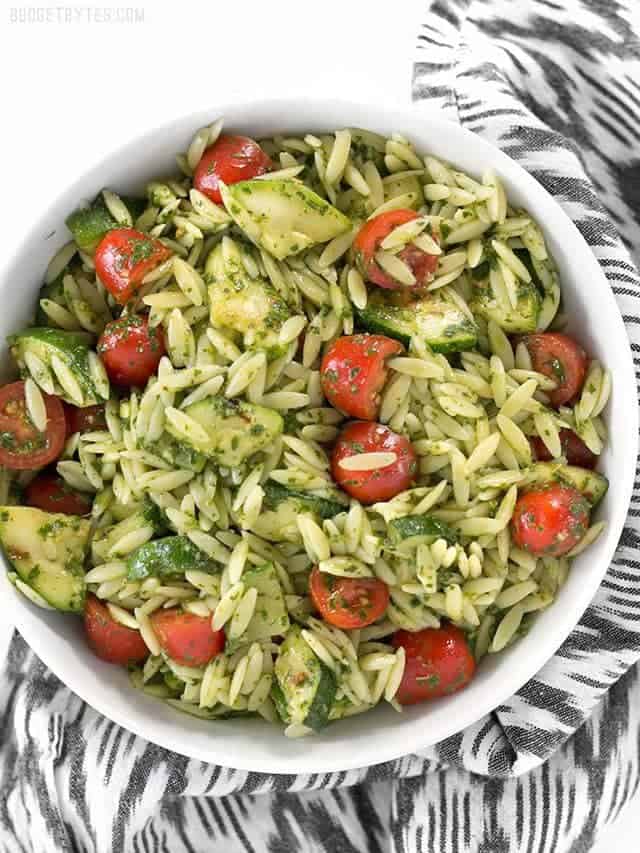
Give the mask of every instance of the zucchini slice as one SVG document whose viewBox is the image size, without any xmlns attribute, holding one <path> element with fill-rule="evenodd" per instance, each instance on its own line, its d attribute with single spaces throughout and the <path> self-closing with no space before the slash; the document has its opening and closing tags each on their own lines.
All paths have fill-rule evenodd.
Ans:
<svg viewBox="0 0 640 853">
<path fill-rule="evenodd" d="M 503 329 L 510 333 L 519 333 L 532 332 L 536 330 L 541 304 L 541 299 L 539 290 L 533 282 L 518 281 L 517 302 L 515 308 L 509 304 L 497 299 L 492 289 L 488 275 L 490 265 L 486 262 L 474 270 L 473 281 L 473 294 L 470 306 L 473 313 L 494 321 Z"/>
<path fill-rule="evenodd" d="M 253 527 L 254 533 L 272 542 L 300 542 L 301 538 L 297 524 L 297 518 L 302 513 L 313 514 L 317 520 L 329 518 L 348 510 L 348 505 L 333 496 L 320 496 L 291 489 L 268 479 L 262 486 L 265 493 L 262 512 Z"/>
<path fill-rule="evenodd" d="M 241 645 L 264 641 L 276 636 L 284 636 L 290 628 L 290 623 L 283 592 L 275 567 L 272 562 L 244 570 L 242 581 L 247 589 L 251 587 L 256 588 L 258 593 L 254 613 L 245 632 L 233 640 L 227 639 L 226 652 L 232 652 Z"/>
<path fill-rule="evenodd" d="M 384 193 L 384 201 L 387 202 L 395 198 L 409 194 L 412 196 L 413 200 L 409 207 L 417 211 L 424 203 L 424 194 L 421 182 L 416 175 L 403 175 L 397 176 L 392 175 L 383 181 Z"/>
<path fill-rule="evenodd" d="M 107 208 L 102 193 L 99 193 L 92 203 L 74 210 L 67 218 L 66 224 L 79 248 L 86 251 L 92 250 L 104 235 L 109 231 L 122 226 L 116 221 Z M 120 195 L 121 199 L 128 209 L 134 221 L 141 214 L 145 207 L 145 200 Z"/>
<path fill-rule="evenodd" d="M 54 608 L 62 611 L 81 612 L 84 606 L 85 588 L 83 564 L 87 549 L 90 530 L 90 520 L 76 516 L 47 512 L 29 507 L 6 506 L 0 508 L 0 541 L 7 557 L 21 581 L 32 589 Z"/>
<path fill-rule="evenodd" d="M 184 413 L 196 421 L 203 429 L 206 434 L 206 441 L 195 436 L 187 441 L 196 451 L 216 460 L 219 464 L 231 467 L 238 466 L 248 457 L 271 444 L 274 438 L 283 432 L 283 419 L 277 411 L 265 407 L 234 399 L 230 400 L 222 397 L 211 396 L 185 407 Z M 173 428 L 169 422 L 165 428 L 171 435 Z M 186 443 L 184 436 L 176 434 L 174 437 Z"/>
<path fill-rule="evenodd" d="M 445 301 L 436 297 L 425 297 L 406 306 L 395 305 L 376 294 L 363 310 L 355 309 L 359 326 L 369 332 L 387 335 L 400 341 L 408 347 L 413 336 L 420 338 L 431 347 L 434 352 L 447 353 L 470 349 L 475 345 L 477 338 L 477 327 L 462 311 Z"/>
<path fill-rule="evenodd" d="M 274 509 L 284 501 L 292 501 L 298 510 L 306 510 L 314 513 L 323 519 L 331 518 L 340 513 L 348 510 L 349 506 L 340 495 L 332 496 L 320 496 L 306 492 L 291 489 L 273 481 L 267 481 L 263 486 L 265 493 L 265 505 L 269 508 Z"/>
<path fill-rule="evenodd" d="M 379 171 L 385 171 L 384 159 L 386 151 L 386 137 L 369 130 L 358 128 L 350 128 L 351 140 L 351 149 L 350 153 L 354 161 L 359 168 L 362 168 L 367 161 L 373 161 Z"/>
<path fill-rule="evenodd" d="M 593 508 L 601 501 L 608 489 L 609 483 L 606 477 L 595 471 L 574 466 L 550 462 L 534 463 L 529 469 L 528 483 L 542 484 L 552 481 L 556 481 L 571 486 L 581 493 L 590 503 Z"/>
<path fill-rule="evenodd" d="M 261 179 L 240 182 L 221 188 L 222 197 L 227 211 L 250 240 L 280 260 L 304 250 L 317 243 L 327 242 L 351 228 L 351 221 L 341 212 L 303 184 L 295 180 Z"/>
<path fill-rule="evenodd" d="M 207 463 L 207 457 L 182 441 L 176 439 L 164 433 L 157 441 L 150 442 L 143 440 L 144 448 L 157 455 L 176 468 L 185 468 L 200 474 Z"/>
<path fill-rule="evenodd" d="M 48 381 L 32 373 L 34 380 L 43 387 L 48 383 L 55 382 L 56 392 L 67 402 L 73 405 L 86 407 L 104 402 L 109 399 L 109 387 L 106 378 L 98 386 L 92 373 L 89 357 L 89 338 L 86 334 L 61 330 L 48 327 L 33 327 L 9 338 L 12 353 L 21 369 L 29 371 L 29 355 L 35 356 L 47 370 Z M 61 363 L 69 372 L 77 387 L 69 387 L 69 382 L 65 380 L 64 388 L 54 366 Z M 74 391 L 75 398 L 69 392 Z"/>
<path fill-rule="evenodd" d="M 279 651 L 274 668 L 277 686 L 272 692 L 276 706 L 285 722 L 303 724 L 318 732 L 327 725 L 337 689 L 337 683 L 334 673 L 320 661 L 302 637 L 300 626 L 294 625 L 289 631 Z"/>
<path fill-rule="evenodd" d="M 411 548 L 423 543 L 430 544 L 441 538 L 451 545 L 456 543 L 458 539 L 457 532 L 446 523 L 430 515 L 410 515 L 395 519 L 389 522 L 388 527 L 389 538 L 392 544 L 404 548 Z"/>
<path fill-rule="evenodd" d="M 141 580 L 151 577 L 163 577 L 178 574 L 182 574 L 191 569 L 207 570 L 209 558 L 186 536 L 175 535 L 155 540 L 146 543 L 133 551 L 127 558 L 127 576 L 129 580 Z"/>
<path fill-rule="evenodd" d="M 205 278 L 209 283 L 210 319 L 214 327 L 230 329 L 243 335 L 245 349 L 258 348 L 266 350 L 270 358 L 276 358 L 285 353 L 289 345 L 280 343 L 279 334 L 283 324 L 291 315 L 290 309 L 274 288 L 265 280 L 249 278 L 243 265 L 240 253 L 231 239 L 225 242 L 226 253 L 221 243 L 211 251 L 208 257 L 205 270 Z"/>
<path fill-rule="evenodd" d="M 148 529 L 149 537 L 166 532 L 166 526 L 164 517 L 160 509 L 150 499 L 146 499 L 136 511 L 117 523 L 99 530 L 94 537 L 91 546 L 93 560 L 100 562 L 113 558 L 120 558 L 128 556 L 128 550 L 123 553 L 117 547 L 120 540 L 127 535 L 143 528 Z"/>
</svg>

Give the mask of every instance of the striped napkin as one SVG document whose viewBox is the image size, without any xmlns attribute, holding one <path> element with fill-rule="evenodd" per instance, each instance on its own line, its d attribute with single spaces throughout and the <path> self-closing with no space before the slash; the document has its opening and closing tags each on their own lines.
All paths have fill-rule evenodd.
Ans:
<svg viewBox="0 0 640 853">
<path fill-rule="evenodd" d="M 0 847 L 8 853 L 170 851 L 174 853 L 201 851 L 297 851 L 489 853 L 587 851 L 598 831 L 615 817 L 639 783 L 640 679 L 636 663 L 640 655 L 640 497 L 636 491 L 616 556 L 594 601 L 560 651 L 511 699 L 472 727 L 419 754 L 366 769 L 330 774 L 270 776 L 202 764 L 154 746 L 104 719 L 66 689 L 16 634 L 0 682 Z M 629 254 L 640 251 L 640 161 L 637 156 L 640 120 L 640 23 L 635 0 L 435 0 L 425 9 L 413 82 L 416 104 L 435 108 L 496 144 L 534 175 L 563 206 L 594 251 L 618 300 L 635 353 L 640 353 L 640 279 Z"/>
</svg>

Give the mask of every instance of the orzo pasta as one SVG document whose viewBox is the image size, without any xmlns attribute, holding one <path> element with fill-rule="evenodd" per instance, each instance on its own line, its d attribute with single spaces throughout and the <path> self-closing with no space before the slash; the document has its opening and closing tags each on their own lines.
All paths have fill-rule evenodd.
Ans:
<svg viewBox="0 0 640 853">
<path fill-rule="evenodd" d="M 551 604 L 575 557 L 592 543 L 605 525 L 590 518 L 608 483 L 595 469 L 607 437 L 602 415 L 611 390 L 611 374 L 559 328 L 560 282 L 538 222 L 510 203 L 496 173 L 467 176 L 395 134 L 389 138 L 356 127 L 297 138 L 254 139 L 224 134 L 222 120 L 200 129 L 178 161 L 180 173 L 151 182 L 137 198 L 106 189 L 66 219 L 73 239 L 57 252 L 46 272 L 34 324 L 9 340 L 22 379 L 0 389 L 2 497 L 0 535 L 15 586 L 36 605 L 84 614 L 87 642 L 103 660 L 130 666 L 133 685 L 205 720 L 257 714 L 298 737 L 386 701 L 396 708 L 464 688 L 484 654 L 498 653 L 528 630 L 536 613 Z"/>
</svg>

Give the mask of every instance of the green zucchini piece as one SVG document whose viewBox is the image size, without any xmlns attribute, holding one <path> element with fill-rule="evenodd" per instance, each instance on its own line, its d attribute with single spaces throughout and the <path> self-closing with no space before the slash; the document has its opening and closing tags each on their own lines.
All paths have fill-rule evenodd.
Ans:
<svg viewBox="0 0 640 853">
<path fill-rule="evenodd" d="M 277 683 L 282 693 L 283 707 L 286 711 L 286 718 L 292 723 L 301 723 L 317 732 L 326 726 L 335 697 L 337 686 L 335 675 L 327 666 L 320 661 L 302 637 L 300 626 L 294 625 L 289 631 L 280 647 L 274 668 Z"/>
<path fill-rule="evenodd" d="M 105 402 L 109 397 L 108 380 L 99 389 L 93 379 L 89 357 L 89 336 L 83 333 L 71 332 L 48 327 L 33 327 L 9 338 L 12 354 L 22 370 L 28 369 L 28 354 L 36 356 L 48 370 L 57 385 L 61 384 L 53 366 L 54 357 L 68 369 L 77 384 L 76 394 L 81 395 L 81 400 L 71 396 L 66 388 L 62 388 L 58 395 L 68 403 L 85 407 Z M 41 385 L 45 385 L 34 375 L 34 379 Z"/>
<path fill-rule="evenodd" d="M 207 555 L 194 545 L 188 537 L 177 535 L 151 541 L 146 543 L 133 551 L 127 558 L 127 576 L 129 580 L 141 580 L 150 577 L 163 577 L 178 574 L 182 574 L 191 569 L 206 570 L 209 563 Z"/>
<path fill-rule="evenodd" d="M 424 194 L 421 182 L 416 175 L 401 175 L 397 177 L 392 175 L 385 179 L 383 183 L 384 191 L 384 201 L 387 202 L 393 199 L 406 194 L 411 194 L 414 198 L 413 202 L 409 205 L 411 209 L 418 210 L 424 203 Z"/>
<path fill-rule="evenodd" d="M 247 569 L 243 572 L 242 581 L 246 590 L 253 586 L 258 592 L 254 613 L 244 634 L 232 640 L 227 639 L 225 650 L 230 653 L 241 645 L 264 641 L 277 636 L 284 636 L 290 628 L 290 623 L 283 592 L 275 567 L 272 562 Z"/>
<path fill-rule="evenodd" d="M 313 514 L 317 521 L 326 518 L 331 518 L 339 513 L 347 510 L 348 506 L 332 496 L 318 496 L 288 488 L 272 481 L 268 481 L 262 485 L 265 495 L 262 512 L 253 526 L 253 531 L 259 536 L 273 542 L 301 542 L 297 519 L 301 513 Z"/>
<path fill-rule="evenodd" d="M 354 189 L 350 189 L 340 193 L 337 203 L 340 209 L 354 224 L 361 223 L 369 217 L 373 211 L 373 206 L 369 197 L 365 197 Z"/>
<path fill-rule="evenodd" d="M 473 292 L 470 307 L 473 313 L 484 317 L 497 323 L 501 328 L 510 333 L 519 333 L 532 332 L 536 330 L 541 304 L 541 298 L 537 287 L 533 282 L 527 283 L 522 281 L 518 281 L 517 303 L 515 308 L 498 300 L 493 292 L 488 275 L 488 266 L 481 265 L 485 274 L 484 278 L 479 278 L 480 272 L 474 271 L 472 288 Z"/>
<path fill-rule="evenodd" d="M 430 515 L 410 515 L 395 519 L 389 522 L 388 527 L 389 538 L 393 545 L 410 548 L 422 543 L 431 544 L 438 539 L 445 539 L 449 545 L 456 543 L 458 538 L 456 531 L 446 523 Z"/>
<path fill-rule="evenodd" d="M 303 184 L 296 180 L 261 179 L 241 182 L 222 188 L 221 192 L 226 209 L 236 223 L 252 241 L 280 260 L 304 250 L 317 243 L 327 242 L 351 228 L 351 221 L 342 213 Z"/>
<path fill-rule="evenodd" d="M 425 297 L 406 306 L 394 305 L 382 296 L 374 295 L 364 309 L 354 309 L 359 326 L 369 332 L 383 334 L 398 340 L 408 347 L 413 336 L 420 338 L 435 352 L 446 353 L 470 349 L 475 345 L 477 338 L 477 327 L 460 309 L 436 297 Z"/>
<path fill-rule="evenodd" d="M 277 680 L 274 679 L 272 683 L 270 694 L 278 715 L 283 722 L 288 725 L 291 721 L 287 704 L 284 694 Z"/>
<path fill-rule="evenodd" d="M 323 519 L 331 518 L 340 513 L 348 510 L 349 506 L 340 496 L 332 497 L 320 496 L 292 489 L 270 480 L 263 484 L 265 494 L 264 503 L 266 507 L 274 509 L 284 501 L 292 501 L 298 510 L 306 510 L 314 513 Z"/>
<path fill-rule="evenodd" d="M 161 675 L 165 684 L 171 691 L 175 695 L 180 696 L 184 690 L 185 683 L 174 674 L 171 670 L 168 670 Z"/>
<path fill-rule="evenodd" d="M 66 224 L 79 248 L 86 251 L 92 250 L 107 232 L 116 228 L 123 227 L 113 218 L 106 205 L 101 192 L 89 205 L 78 208 L 67 217 Z M 142 213 L 146 205 L 145 200 L 124 196 L 119 196 L 130 212 L 133 222 Z"/>
<path fill-rule="evenodd" d="M 156 441 L 150 442 L 143 440 L 143 445 L 145 449 L 157 455 L 176 468 L 185 468 L 200 474 L 207 463 L 207 457 L 187 444 L 170 436 L 164 434 Z"/>
<path fill-rule="evenodd" d="M 166 525 L 164 517 L 159 508 L 149 499 L 145 499 L 144 503 L 131 515 L 115 524 L 99 530 L 94 537 L 91 548 L 94 561 L 103 561 L 113 558 L 126 557 L 129 552 L 121 553 L 116 546 L 119 541 L 126 535 L 142 528 L 149 528 L 151 535 L 160 535 L 166 532 Z"/>
<path fill-rule="evenodd" d="M 292 314 L 287 304 L 266 280 L 250 278 L 245 269 L 237 246 L 230 240 L 225 243 L 226 253 L 221 243 L 211 251 L 207 259 L 205 270 L 205 279 L 209 283 L 210 317 L 212 326 L 232 330 L 243 335 L 244 349 L 257 348 L 266 350 L 270 358 L 276 358 L 285 353 L 289 345 L 280 343 L 279 334 L 283 324 Z"/>
<path fill-rule="evenodd" d="M 384 159 L 386 151 L 386 140 L 384 136 L 368 130 L 359 128 L 350 128 L 351 138 L 351 146 L 350 155 L 358 167 L 362 168 L 367 161 L 373 161 L 379 171 L 385 171 L 385 166 Z"/>
<path fill-rule="evenodd" d="M 185 407 L 184 413 L 196 421 L 204 430 L 207 436 L 206 441 L 195 437 L 187 441 L 194 449 L 215 460 L 221 465 L 232 467 L 239 465 L 248 457 L 268 446 L 283 430 L 283 420 L 280 414 L 274 410 L 265 407 L 234 399 L 230 400 L 222 397 L 211 396 Z M 171 435 L 173 428 L 169 422 L 165 428 Z M 176 438 L 186 443 L 184 436 L 175 434 Z"/>
<path fill-rule="evenodd" d="M 597 472 L 579 467 L 550 462 L 540 462 L 532 465 L 529 469 L 528 481 L 532 483 L 544 483 L 555 481 L 571 486 L 581 493 L 594 508 L 601 501 L 608 489 L 609 483 L 606 477 Z"/>
<path fill-rule="evenodd" d="M 45 512 L 31 507 L 0 506 L 0 541 L 8 559 L 21 581 L 35 591 L 51 606 L 60 611 L 82 612 L 85 598 L 84 563 L 90 530 L 90 520 L 76 516 Z"/>
<path fill-rule="evenodd" d="M 539 277 L 531 258 L 530 252 L 526 249 L 514 249 L 513 251 L 529 272 L 533 283 L 537 288 L 542 298 L 545 293 L 544 285 Z"/>
</svg>

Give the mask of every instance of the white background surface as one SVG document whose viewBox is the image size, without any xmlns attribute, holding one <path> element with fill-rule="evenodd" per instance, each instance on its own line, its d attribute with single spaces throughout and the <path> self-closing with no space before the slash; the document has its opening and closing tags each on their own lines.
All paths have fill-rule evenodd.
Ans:
<svg viewBox="0 0 640 853">
<path fill-rule="evenodd" d="M 127 8 L 127 22 L 106 21 L 126 5 L 104 0 L 99 6 L 65 5 L 55 2 L 30 5 L 10 0 L 0 10 L 0 78 L 3 82 L 3 114 L 2 150 L 4 203 L 0 214 L 4 257 L 21 239 L 23 227 L 48 199 L 56 195 L 76 176 L 105 153 L 133 136 L 174 116 L 211 107 L 214 118 L 216 101 L 229 101 L 236 95 L 250 98 L 307 93 L 401 104 L 409 102 L 412 55 L 418 23 L 428 3 L 412 0 L 382 8 L 381 0 L 325 0 L 321 5 L 289 0 L 246 0 L 237 3 L 181 1 L 177 3 L 139 0 Z M 633 832 L 640 825 L 635 802 L 595 848 L 595 853 L 620 849 L 638 849 Z M 0 624 L 0 658 L 10 635 L 10 626 Z"/>
</svg>

